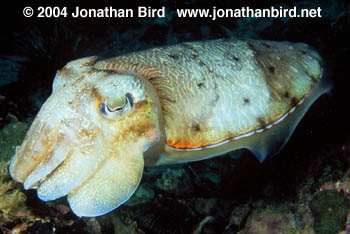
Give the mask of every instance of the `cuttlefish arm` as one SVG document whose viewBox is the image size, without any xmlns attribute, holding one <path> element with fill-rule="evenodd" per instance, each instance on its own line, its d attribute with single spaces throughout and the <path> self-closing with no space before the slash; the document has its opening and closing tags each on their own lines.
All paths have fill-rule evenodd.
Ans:
<svg viewBox="0 0 350 234">
<path fill-rule="evenodd" d="M 123 152 L 119 155 L 112 155 L 106 160 L 99 165 L 99 167 L 89 179 L 68 193 L 68 201 L 72 210 L 79 216 L 93 216 L 105 214 L 127 201 L 137 188 L 142 175 L 144 165 L 142 152 L 143 144 L 145 143 L 130 145 L 130 148 L 125 148 L 125 150 L 129 150 L 129 152 Z"/>
<path fill-rule="evenodd" d="M 10 166 L 10 174 L 15 180 L 24 184 L 25 189 L 37 188 L 38 197 L 45 201 L 52 200 L 67 195 L 71 207 L 74 213 L 79 216 L 97 216 L 108 212 L 127 201 L 136 189 L 139 183 L 144 168 L 143 151 L 159 140 L 158 115 L 160 111 L 153 93 L 149 93 L 148 84 L 140 78 L 95 70 L 93 66 L 97 58 L 90 57 L 71 62 L 57 73 L 53 86 L 53 93 L 44 104 L 29 130 L 23 143 L 16 152 Z"/>
</svg>

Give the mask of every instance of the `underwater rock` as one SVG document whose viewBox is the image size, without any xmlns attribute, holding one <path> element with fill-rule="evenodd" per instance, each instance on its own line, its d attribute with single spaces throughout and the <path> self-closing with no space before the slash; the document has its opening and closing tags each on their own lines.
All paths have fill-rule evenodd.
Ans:
<svg viewBox="0 0 350 234">
<path fill-rule="evenodd" d="M 333 190 L 335 190 L 339 192 L 344 194 L 349 200 L 350 198 L 350 178 L 346 176 L 345 177 L 337 181 L 333 182 L 327 182 L 321 186 L 320 191 Z"/>
<path fill-rule="evenodd" d="M 5 163 L 4 161 L 0 161 L 0 208 L 0 212 L 2 219 L 6 219 L 8 220 L 14 218 L 10 216 L 13 216 L 19 210 L 23 210 L 23 207 L 25 207 L 25 203 L 26 199 L 25 195 L 18 189 L 21 188 L 17 186 L 17 184 L 12 181 L 8 173 L 8 167 L 9 163 Z"/>
<path fill-rule="evenodd" d="M 292 211 L 282 208 L 280 205 L 278 206 L 271 205 L 263 209 L 256 210 L 255 209 L 246 222 L 243 230 L 238 233 L 241 234 L 282 234 L 301 233 L 310 234 L 315 233 L 310 225 L 303 226 L 298 224 L 297 218 Z"/>
<path fill-rule="evenodd" d="M 246 219 L 248 215 L 251 211 L 251 206 L 248 204 L 250 203 L 245 203 L 244 205 L 235 207 L 231 213 L 231 216 L 229 220 L 229 224 L 226 227 L 227 230 L 231 225 L 239 226 L 237 227 L 242 226 L 243 221 L 246 220 Z"/>
<path fill-rule="evenodd" d="M 148 234 L 143 231 L 138 225 L 134 218 L 134 215 L 131 215 L 129 211 L 125 211 L 125 210 L 122 211 L 118 210 L 117 212 L 113 212 L 105 215 L 106 216 L 99 217 L 98 220 L 101 226 L 102 233 L 108 233 L 113 234 L 111 233 L 126 234 Z"/>
<path fill-rule="evenodd" d="M 179 202 L 175 200 L 169 199 L 159 199 L 155 202 L 150 203 L 137 207 L 137 212 L 135 216 L 138 225 L 145 233 L 156 234 L 161 234 L 165 233 L 172 234 L 184 234 L 189 233 L 192 229 L 192 211 L 186 205 Z"/>
<path fill-rule="evenodd" d="M 250 215 L 245 225 L 245 229 L 242 233 L 251 234 L 275 234 L 290 233 L 290 231 L 295 229 L 295 225 L 292 213 L 284 213 L 272 207 L 269 207 L 259 212 L 255 211 L 252 215 Z"/>
<path fill-rule="evenodd" d="M 0 129 L 4 127 L 7 124 L 17 122 L 18 120 L 17 116 L 19 115 L 18 110 L 17 112 L 18 107 L 16 103 L 4 96 L 0 95 Z"/>
<path fill-rule="evenodd" d="M 15 154 L 15 150 L 17 146 L 19 146 L 22 142 L 29 127 L 30 126 L 26 123 L 22 122 L 11 122 L 3 127 L 0 131 L 0 160 L 9 161 L 14 154 Z"/>
<path fill-rule="evenodd" d="M 181 167 L 179 168 L 166 168 L 162 173 L 160 177 L 156 180 L 155 185 L 158 188 L 164 191 L 169 191 L 167 192 L 175 191 L 179 192 L 183 190 L 186 190 L 186 184 L 187 186 L 189 182 L 189 178 L 186 175 L 186 174 L 185 170 Z"/>
<path fill-rule="evenodd" d="M 26 220 L 22 224 L 12 230 L 21 230 L 28 226 L 26 221 L 34 221 L 37 217 L 27 208 L 26 203 L 26 195 L 21 191 L 21 187 L 12 180 L 8 172 L 9 161 L 7 162 L 0 160 L 0 231 L 8 231 L 5 224 L 19 220 Z"/>
<path fill-rule="evenodd" d="M 98 234 L 102 234 L 102 230 L 101 226 L 96 218 L 87 218 L 86 217 L 85 222 L 87 226 L 87 229 L 88 233 Z"/>
<path fill-rule="evenodd" d="M 1 66 L 0 73 L 0 87 L 5 85 L 8 84 L 17 82 L 19 77 L 19 73 L 21 66 L 21 65 L 24 61 L 28 59 L 28 58 L 21 56 L 6 56 L 2 55 L 0 61 L 0 68 Z"/>
<path fill-rule="evenodd" d="M 189 202 L 193 205 L 193 208 L 194 212 L 200 216 L 208 216 L 218 211 L 216 209 L 218 205 L 219 207 L 217 199 L 209 198 L 197 198 L 192 201 Z"/>
<path fill-rule="evenodd" d="M 314 227 L 315 231 L 319 234 L 328 234 L 333 233 L 335 234 L 340 231 L 345 230 L 346 225 L 347 217 L 350 211 L 350 203 L 343 194 L 335 190 L 326 190 L 317 193 L 311 203 L 310 207 L 315 218 L 315 222 Z"/>
<path fill-rule="evenodd" d="M 125 203 L 125 205 L 132 206 L 151 201 L 154 198 L 155 194 L 155 193 L 151 186 L 147 184 L 141 184 L 135 192 L 133 196 Z"/>
</svg>

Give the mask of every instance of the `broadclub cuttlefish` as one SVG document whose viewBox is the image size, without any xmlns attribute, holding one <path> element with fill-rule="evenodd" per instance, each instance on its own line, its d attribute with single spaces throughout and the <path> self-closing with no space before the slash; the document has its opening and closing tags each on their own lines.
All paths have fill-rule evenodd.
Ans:
<svg viewBox="0 0 350 234">
<path fill-rule="evenodd" d="M 159 165 L 195 161 L 217 156 L 236 149 L 246 148 L 252 152 L 261 163 L 267 156 L 276 154 L 286 143 L 300 120 L 311 105 L 322 94 L 330 90 L 331 86 L 322 76 L 323 70 L 322 60 L 318 53 L 303 43 L 298 43 L 250 40 L 223 39 L 203 42 L 188 42 L 130 53 L 126 55 L 105 59 L 95 56 L 74 60 L 58 71 L 54 80 L 52 94 L 44 103 L 29 130 L 22 145 L 18 147 L 9 167 L 11 176 L 17 181 L 23 183 L 25 189 L 37 189 L 38 197 L 46 202 L 66 195 L 72 211 L 78 216 L 92 217 L 107 213 L 127 201 L 137 188 L 143 172 L 144 165 Z"/>
</svg>

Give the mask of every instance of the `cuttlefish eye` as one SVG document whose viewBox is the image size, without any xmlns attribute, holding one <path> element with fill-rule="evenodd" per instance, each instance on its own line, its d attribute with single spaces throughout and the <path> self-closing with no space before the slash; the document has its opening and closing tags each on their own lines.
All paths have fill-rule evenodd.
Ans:
<svg viewBox="0 0 350 234">
<path fill-rule="evenodd" d="M 134 107 L 134 103 L 132 94 L 128 93 L 125 96 L 121 97 L 106 97 L 104 101 L 100 104 L 100 109 L 103 114 L 108 117 L 114 117 L 115 115 L 120 116 L 127 113 L 128 112 L 132 111 L 133 107 Z"/>
</svg>

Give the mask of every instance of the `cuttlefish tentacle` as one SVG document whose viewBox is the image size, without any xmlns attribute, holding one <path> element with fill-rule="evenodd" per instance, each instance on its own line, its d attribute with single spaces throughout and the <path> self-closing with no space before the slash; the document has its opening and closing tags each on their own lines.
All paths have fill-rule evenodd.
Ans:
<svg viewBox="0 0 350 234">
<path fill-rule="evenodd" d="M 332 87 L 323 77 L 323 65 L 321 57 L 305 44 L 297 43 L 230 39 L 204 42 L 193 42 L 135 52 L 126 55 L 104 60 L 95 56 L 76 60 L 69 63 L 56 74 L 51 95 L 42 107 L 27 134 L 22 146 L 17 149 L 10 166 L 10 174 L 16 180 L 24 184 L 25 189 L 36 188 L 39 197 L 43 200 L 51 200 L 67 195 L 70 206 L 76 215 L 90 217 L 105 214 L 127 201 L 137 188 L 145 165 L 159 165 L 200 160 L 216 156 L 237 149 L 245 148 L 251 151 L 260 162 L 277 153 L 286 143 L 300 120 L 315 100 Z"/>
</svg>

